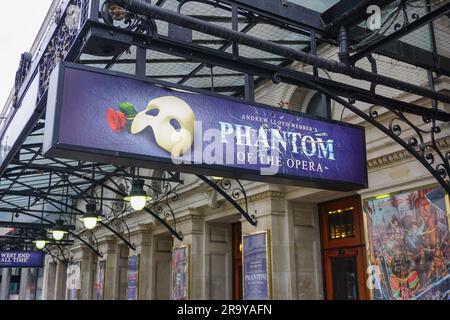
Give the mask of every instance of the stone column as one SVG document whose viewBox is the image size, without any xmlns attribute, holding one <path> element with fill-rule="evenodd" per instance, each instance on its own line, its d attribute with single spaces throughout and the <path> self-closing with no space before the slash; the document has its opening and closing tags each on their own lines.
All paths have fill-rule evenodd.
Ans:
<svg viewBox="0 0 450 320">
<path fill-rule="evenodd" d="M 205 223 L 202 216 L 198 215 L 194 210 L 190 210 L 189 214 L 178 219 L 177 220 L 177 230 L 181 231 L 184 237 L 182 243 L 177 239 L 174 240 L 174 247 L 184 245 L 189 245 L 191 258 L 190 281 L 191 286 L 190 291 L 190 300 L 199 300 L 206 299 L 206 280 L 204 264 L 205 264 L 204 252 L 205 240 Z"/>
<path fill-rule="evenodd" d="M 0 300 L 8 300 L 9 296 L 9 291 L 11 275 L 11 269 L 9 268 L 3 268 L 2 271 L 2 279 L 0 289 Z"/>
<path fill-rule="evenodd" d="M 105 271 L 104 296 L 104 300 L 114 300 L 118 299 L 119 295 L 119 258 L 120 252 L 118 249 L 116 238 L 113 236 L 106 236 L 104 239 L 100 240 L 100 250 L 104 256 L 101 260 L 106 260 Z"/>
<path fill-rule="evenodd" d="M 43 286 L 42 300 L 54 300 L 55 298 L 55 293 L 56 271 L 56 265 L 49 256 L 46 256 L 45 263 L 44 273 Z"/>
<path fill-rule="evenodd" d="M 320 241 L 320 237 L 319 216 L 317 204 L 294 202 L 289 202 L 289 214 L 292 218 L 291 226 L 294 230 L 294 242 L 292 255 L 295 257 L 296 298 L 302 300 L 310 299 L 319 300 L 324 298 L 323 286 L 322 259 L 322 255 Z"/>
<path fill-rule="evenodd" d="M 67 274 L 66 276 L 67 269 L 66 265 L 62 262 L 58 260 L 58 264 L 56 266 L 56 273 L 55 290 L 54 299 L 57 300 L 65 300 L 66 294 L 66 284 Z"/>
<path fill-rule="evenodd" d="M 31 278 L 30 270 L 27 268 L 22 268 L 21 271 L 20 285 L 19 292 L 19 300 L 30 300 L 28 299 L 27 298 L 27 289 L 29 285 L 30 282 L 33 281 L 32 276 Z"/>
<path fill-rule="evenodd" d="M 81 250 L 81 262 L 80 267 L 81 287 L 79 300 L 91 300 L 93 299 L 92 295 L 95 278 L 95 263 L 94 265 L 95 258 L 94 253 L 87 247 L 83 246 Z"/>
<path fill-rule="evenodd" d="M 153 265 L 152 280 L 151 284 L 152 286 L 152 294 L 151 299 L 160 300 L 164 299 L 165 300 L 171 299 L 171 268 L 172 258 L 173 236 L 162 235 L 153 237 L 152 256 Z"/>
<path fill-rule="evenodd" d="M 250 234 L 258 231 L 269 230 L 270 232 L 271 273 L 272 299 L 296 299 L 295 270 L 295 257 L 293 254 L 293 237 L 291 223 L 287 213 L 287 203 L 282 192 L 272 190 L 268 190 L 250 197 L 250 201 L 254 202 L 248 207 L 255 207 L 258 223 L 256 227 L 253 226 L 245 220 L 242 220 L 242 230 L 243 234 Z"/>
<path fill-rule="evenodd" d="M 210 300 L 227 300 L 232 298 L 232 281 L 233 277 L 232 264 L 232 235 L 231 224 L 225 223 L 206 223 L 205 228 L 205 250 L 204 254 L 205 260 L 204 266 L 205 270 L 205 290 L 206 298 Z"/>
<path fill-rule="evenodd" d="M 153 255 L 152 247 L 153 247 L 152 235 L 151 230 L 146 228 L 144 228 L 134 231 L 131 235 L 131 241 L 136 247 L 136 251 L 130 250 L 129 253 L 131 255 L 140 255 L 139 278 L 139 289 L 138 300 L 149 300 L 154 299 L 154 285 L 153 276 L 154 272 Z"/>
</svg>

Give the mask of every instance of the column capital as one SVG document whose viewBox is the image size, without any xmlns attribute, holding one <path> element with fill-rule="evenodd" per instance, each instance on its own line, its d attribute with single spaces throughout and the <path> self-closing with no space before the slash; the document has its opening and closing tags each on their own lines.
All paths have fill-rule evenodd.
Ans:
<svg viewBox="0 0 450 320">
<path fill-rule="evenodd" d="M 145 228 L 139 226 L 137 230 L 132 231 L 130 234 L 131 242 L 137 246 L 137 247 L 142 246 L 150 246 L 152 243 L 153 233 L 151 229 L 143 229 Z"/>
<path fill-rule="evenodd" d="M 115 236 L 110 235 L 106 235 L 99 239 L 98 240 L 98 244 L 100 249 L 101 247 L 101 251 L 107 254 L 110 253 L 116 253 L 117 249 L 117 240 L 115 237 Z"/>
</svg>

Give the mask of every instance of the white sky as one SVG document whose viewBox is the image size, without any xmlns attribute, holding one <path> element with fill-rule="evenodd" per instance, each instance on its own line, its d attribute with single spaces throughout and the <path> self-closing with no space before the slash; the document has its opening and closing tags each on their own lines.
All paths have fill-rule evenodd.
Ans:
<svg viewBox="0 0 450 320">
<path fill-rule="evenodd" d="M 7 98 L 14 85 L 15 76 L 20 60 L 21 53 L 29 51 L 50 7 L 52 0 L 14 0 L 12 1 L 2 1 L 2 10 L 3 14 L 0 20 L 0 110 L 3 108 Z"/>
</svg>

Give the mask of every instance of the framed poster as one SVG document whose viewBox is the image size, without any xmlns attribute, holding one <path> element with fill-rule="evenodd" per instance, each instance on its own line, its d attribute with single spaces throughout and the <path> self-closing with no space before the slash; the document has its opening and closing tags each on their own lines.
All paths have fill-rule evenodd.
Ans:
<svg viewBox="0 0 450 320">
<path fill-rule="evenodd" d="M 446 191 L 442 187 L 426 186 L 419 189 L 407 190 L 364 200 L 364 209 L 368 240 L 368 282 L 373 300 L 450 300 L 450 241 L 447 199 Z"/>
<path fill-rule="evenodd" d="M 127 280 L 128 284 L 127 291 L 127 300 L 138 300 L 139 296 L 139 271 L 140 259 L 140 255 L 134 255 L 128 257 L 128 263 Z"/>
<path fill-rule="evenodd" d="M 185 246 L 175 247 L 173 251 L 172 262 L 172 296 L 173 300 L 186 300 L 190 299 L 190 270 L 191 266 L 190 255 L 190 245 L 183 245 Z"/>
<path fill-rule="evenodd" d="M 105 275 L 105 271 L 106 261 L 102 260 L 104 261 L 98 261 L 97 265 L 97 269 L 95 291 L 95 299 L 98 300 L 103 300 L 104 296 L 104 289 Z"/>
<path fill-rule="evenodd" d="M 79 296 L 81 287 L 81 278 L 80 273 L 81 271 L 80 266 L 80 262 L 73 262 L 67 269 L 67 284 L 66 284 L 68 292 L 68 299 L 71 300 L 79 300 Z"/>
<path fill-rule="evenodd" d="M 272 299 L 271 276 L 270 236 L 269 230 L 265 230 L 250 234 L 243 234 L 243 294 L 244 300 L 268 300 Z"/>
</svg>

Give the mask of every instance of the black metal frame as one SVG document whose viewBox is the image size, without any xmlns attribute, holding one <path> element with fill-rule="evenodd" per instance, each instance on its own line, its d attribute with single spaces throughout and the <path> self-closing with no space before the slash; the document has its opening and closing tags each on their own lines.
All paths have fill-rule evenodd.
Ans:
<svg viewBox="0 0 450 320">
<path fill-rule="evenodd" d="M 215 182 L 213 180 L 201 175 L 196 175 L 214 190 L 220 194 L 239 211 L 240 214 L 252 225 L 257 227 L 257 221 L 255 215 L 250 215 L 248 212 L 248 202 L 247 195 L 245 189 L 239 180 L 235 180 L 239 187 L 233 189 L 231 181 L 228 179 L 223 178 Z M 245 209 L 237 203 L 237 199 L 243 197 L 245 204 Z M 225 191 L 231 190 L 231 196 Z"/>
<path fill-rule="evenodd" d="M 54 159 L 48 159 L 50 164 L 40 164 L 42 144 L 23 144 L 28 136 L 41 136 L 43 113 L 45 108 L 48 77 L 58 59 L 81 63 L 78 59 L 96 40 L 116 46 L 117 55 L 107 63 L 107 70 L 115 64 L 126 63 L 119 56 L 130 46 L 137 46 L 136 79 L 146 78 L 146 63 L 165 62 L 146 58 L 146 49 L 154 50 L 176 56 L 182 61 L 199 62 L 198 67 L 183 77 L 179 84 L 183 84 L 192 77 L 207 77 L 198 74 L 203 68 L 218 66 L 242 73 L 245 78 L 245 86 L 211 87 L 215 93 L 234 91 L 235 95 L 243 97 L 250 102 L 254 102 L 254 87 L 265 80 L 303 86 L 321 92 L 385 133 L 416 158 L 449 193 L 450 188 L 446 179 L 450 173 L 450 153 L 441 151 L 436 141 L 440 130 L 440 122 L 449 122 L 450 114 L 438 108 L 438 101 L 450 103 L 450 97 L 434 90 L 432 72 L 450 75 L 450 59 L 398 41 L 401 37 L 447 13 L 450 8 L 448 4 L 415 20 L 382 39 L 371 44 L 351 56 L 347 50 L 352 44 L 352 38 L 342 49 L 343 64 L 317 57 L 317 45 L 323 42 L 338 44 L 341 27 L 365 18 L 365 6 L 374 3 L 382 6 L 389 2 L 381 0 L 363 1 L 354 7 L 354 1 L 343 0 L 322 14 L 302 10 L 300 15 L 284 18 L 279 15 L 294 13 L 288 5 L 284 13 L 271 10 L 269 6 L 249 0 L 207 0 L 195 1 L 220 7 L 230 12 L 231 18 L 222 21 L 232 21 L 232 30 L 210 24 L 217 20 L 206 16 L 188 17 L 161 8 L 166 0 L 160 0 L 153 6 L 148 1 L 110 0 L 129 11 L 118 11 L 131 20 L 129 27 L 114 25 L 114 20 L 100 13 L 99 0 L 63 0 L 58 22 L 50 27 L 37 58 L 31 63 L 28 55 L 24 55 L 17 74 L 14 105 L 16 109 L 10 111 L 6 123 L 10 122 L 21 105 L 33 80 L 38 76 L 41 85 L 39 97 L 34 114 L 5 160 L 1 169 L 2 178 L 10 182 L 8 187 L 0 191 L 1 212 L 27 215 L 46 223 L 43 227 L 51 225 L 53 221 L 44 218 L 33 206 L 42 201 L 56 209 L 44 212 L 56 216 L 61 205 L 70 210 L 66 214 L 73 218 L 82 212 L 74 207 L 58 200 L 54 191 L 60 188 L 70 188 L 73 192 L 69 198 L 82 198 L 92 186 L 109 189 L 121 197 L 126 195 L 122 190 L 107 185 L 114 177 L 137 178 L 123 167 L 113 167 L 112 171 L 105 169 L 108 165 L 86 163 Z M 372 51 L 413 64 L 429 70 L 430 88 L 422 88 L 377 74 L 376 60 L 370 55 Z M 277 43 L 249 36 L 248 32 L 262 21 L 310 37 L 310 54 Z M 221 45 L 218 50 L 200 46 L 211 42 L 185 42 L 159 35 L 154 18 L 221 38 L 214 42 Z M 182 240 L 182 235 L 176 229 L 176 220 L 170 202 L 178 197 L 169 192 L 145 211 L 167 228 L 177 238 Z M 427 108 L 378 95 L 375 90 L 381 85 L 395 88 L 429 98 L 433 107 Z M 317 76 L 320 68 L 368 81 L 371 88 L 363 89 Z M 199 176 L 203 181 L 223 196 L 252 224 L 256 224 L 255 218 L 237 203 L 233 193 L 230 197 L 224 188 L 204 176 Z M 395 118 L 387 126 L 382 123 L 374 106 L 367 114 L 353 105 L 355 101 L 370 103 L 388 110 Z M 68 30 L 64 26 L 66 11 L 70 4 L 80 5 L 80 27 L 76 30 Z M 258 61 L 240 56 L 239 50 L 241 44 L 279 56 Z M 61 179 L 58 183 L 35 187 L 21 178 L 35 178 L 39 173 L 52 174 Z M 313 66 L 313 75 L 296 71 L 285 66 L 295 60 Z M 368 71 L 350 66 L 365 56 L 371 62 L 372 70 Z M 182 182 L 177 174 L 170 173 L 169 178 L 144 177 L 169 184 Z M 103 225 L 117 235 L 133 250 L 133 244 L 108 222 Z M 71 235 L 83 242 L 101 257 L 100 252 L 81 237 L 70 231 Z M 16 223 L 13 218 L 9 225 L 34 228 L 38 225 Z M 415 137 L 405 136 L 401 124 L 413 132 Z M 246 26 L 238 31 L 238 22 L 245 22 Z M 21 201 L 8 201 L 12 197 L 23 197 Z M 101 178 L 95 180 L 88 177 L 93 173 Z M 192 0 L 180 1 L 180 11 L 183 4 Z M 421 117 L 420 125 L 413 120 Z M 166 222 L 170 216 L 174 225 Z M 224 52 L 232 46 L 232 53 Z M 277 66 L 267 62 L 281 62 Z M 246 200 L 245 191 L 241 184 L 241 189 Z M 431 137 L 427 143 L 425 136 Z M 30 157 L 26 161 L 20 157 Z"/>
</svg>

